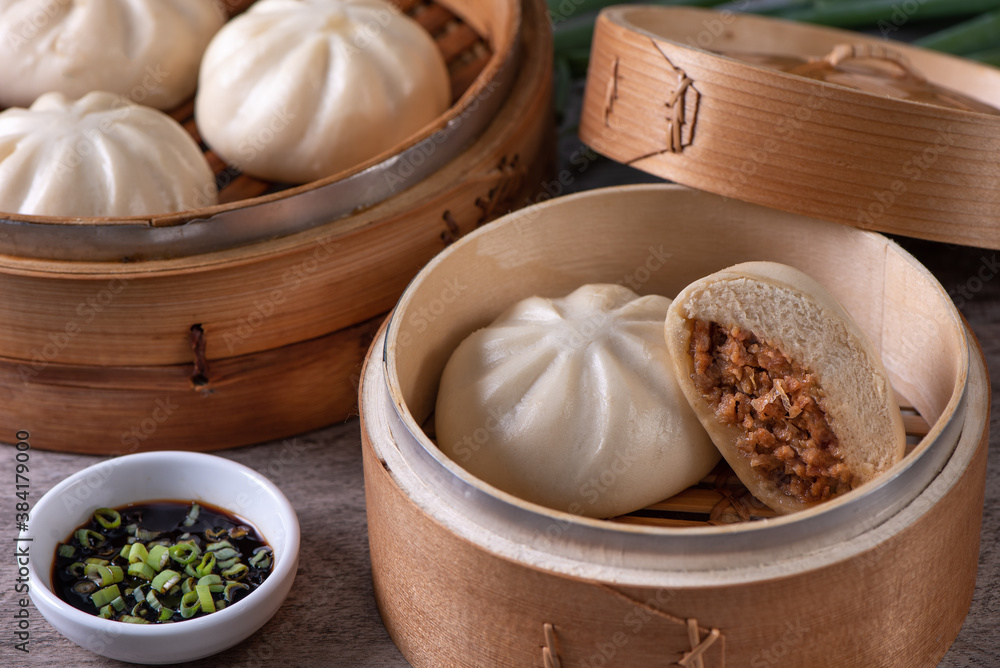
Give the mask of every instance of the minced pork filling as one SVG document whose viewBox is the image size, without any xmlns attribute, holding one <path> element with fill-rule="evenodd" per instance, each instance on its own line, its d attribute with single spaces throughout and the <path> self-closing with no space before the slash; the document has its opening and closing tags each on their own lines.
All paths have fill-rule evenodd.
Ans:
<svg viewBox="0 0 1000 668">
<path fill-rule="evenodd" d="M 770 478 L 784 493 L 804 503 L 820 502 L 850 490 L 853 485 L 853 475 L 839 453 L 839 443 L 818 400 L 824 395 L 813 374 L 787 358 L 780 350 L 761 341 L 752 333 L 737 327 L 725 328 L 716 323 L 695 319 L 691 344 L 694 367 L 693 381 L 713 408 L 717 419 L 723 424 L 743 426 L 743 433 L 735 444 L 750 460 L 751 466 Z"/>
</svg>

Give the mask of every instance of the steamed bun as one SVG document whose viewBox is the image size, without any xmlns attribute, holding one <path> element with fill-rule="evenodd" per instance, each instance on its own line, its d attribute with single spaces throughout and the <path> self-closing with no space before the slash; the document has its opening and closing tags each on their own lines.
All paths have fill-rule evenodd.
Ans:
<svg viewBox="0 0 1000 668">
<path fill-rule="evenodd" d="M 178 122 L 163 112 L 106 92 L 94 91 L 75 101 L 55 92 L 41 95 L 29 109 L 11 108 L 0 112 L 0 211 L 30 215 L 78 217 L 126 217 L 167 213 L 216 204 L 217 198 L 215 176 L 197 144 Z"/>
<path fill-rule="evenodd" d="M 229 22 L 213 39 L 202 60 L 195 112 L 203 138 L 218 155 L 244 172 L 260 178 L 289 183 L 305 183 L 348 170 L 401 143 L 447 110 L 451 99 L 450 79 L 445 61 L 429 32 L 386 0 L 259 0 L 246 12 Z"/>
<path fill-rule="evenodd" d="M 58 91 L 70 98 L 79 98 L 94 90 L 111 92 L 159 109 L 173 109 L 195 92 L 200 60 L 209 42 L 226 20 L 222 5 L 215 0 L 64 0 L 54 2 L 40 2 L 36 0 L 0 0 L 0 42 L 4 47 L 3 66 L 0 70 L 0 107 L 29 107 L 41 94 Z"/>
<path fill-rule="evenodd" d="M 436 426 L 439 448 L 474 475 L 509 494 L 555 509 L 598 518 L 628 513 L 675 494 L 697 482 L 712 469 L 721 457 L 680 391 L 663 336 L 663 325 L 670 300 L 660 296 L 640 296 L 620 285 L 587 285 L 560 299 L 533 297 L 515 304 L 492 323 L 467 337 L 451 356 L 442 375 L 436 407 Z"/>
</svg>

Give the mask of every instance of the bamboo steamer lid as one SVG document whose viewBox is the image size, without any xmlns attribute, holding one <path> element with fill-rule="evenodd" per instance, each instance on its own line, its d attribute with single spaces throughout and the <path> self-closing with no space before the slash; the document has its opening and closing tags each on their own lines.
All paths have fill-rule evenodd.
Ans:
<svg viewBox="0 0 1000 668">
<path fill-rule="evenodd" d="M 695 9 L 635 5 L 609 8 L 597 20 L 580 127 L 581 140 L 610 158 L 685 185 L 779 209 L 871 230 L 979 247 L 1000 248 L 1000 166 L 995 158 L 1000 147 L 1000 70 L 955 57 L 855 33 L 755 16 Z M 806 59 L 841 74 L 818 79 L 778 68 L 779 59 Z M 861 67 L 877 72 L 864 83 L 842 74 Z M 947 100 L 949 91 L 966 99 L 967 104 Z"/>
<path fill-rule="evenodd" d="M 428 264 L 411 283 L 368 354 L 360 395 L 369 531 L 376 598 L 387 629 L 413 666 L 762 666 L 934 666 L 946 652 L 966 616 L 976 577 L 990 402 L 989 384 L 982 353 L 942 286 L 913 257 L 883 236 L 669 184 L 593 190 L 517 211 L 459 241 Z M 551 511 L 512 497 L 476 479 L 442 454 L 433 442 L 433 409 L 440 373 L 456 344 L 519 299 L 536 294 L 559 297 L 585 282 L 615 282 L 627 277 L 645 293 L 673 295 L 691 280 L 750 258 L 792 263 L 825 283 L 874 341 L 907 411 L 909 454 L 875 485 L 798 514 L 749 522 L 681 521 L 704 485 L 633 516 L 599 521 Z M 663 521 L 651 517 L 666 506 Z"/>
<path fill-rule="evenodd" d="M 552 167 L 551 35 L 542 0 L 491 2 L 399 0 L 433 35 L 450 62 L 456 104 L 420 137 L 360 172 L 385 181 L 393 172 L 378 169 L 383 162 L 395 170 L 434 162 L 435 167 L 382 201 L 361 203 L 355 197 L 346 214 L 325 188 L 348 183 L 354 174 L 288 191 L 261 194 L 244 179 L 233 180 L 236 200 L 211 211 L 194 211 L 153 221 L 78 219 L 0 221 L 0 424 L 9 430 L 31 429 L 36 447 L 94 454 L 115 454 L 154 449 L 215 450 L 289 436 L 342 420 L 356 413 L 358 373 L 374 333 L 410 279 L 424 263 L 457 238 L 529 199 Z M 131 237 L 137 234 L 149 253 L 121 256 Z M 220 220 L 224 223 L 204 246 L 191 242 Z M 33 242 L 48 236 L 59 242 L 51 247 Z M 245 223 L 247 235 L 226 233 Z M 448 134 L 449 128 L 464 132 L 479 125 L 470 135 Z"/>
</svg>

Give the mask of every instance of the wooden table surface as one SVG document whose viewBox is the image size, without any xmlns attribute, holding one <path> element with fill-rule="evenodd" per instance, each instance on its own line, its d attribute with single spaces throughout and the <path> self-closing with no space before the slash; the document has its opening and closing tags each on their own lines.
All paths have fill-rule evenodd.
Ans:
<svg viewBox="0 0 1000 668">
<path fill-rule="evenodd" d="M 253 637 L 223 654 L 186 665 L 198 667 L 286 665 L 391 668 L 408 666 L 383 627 L 373 598 L 367 539 L 359 427 L 357 417 L 340 424 L 284 440 L 217 452 L 265 474 L 284 491 L 297 510 L 303 534 L 299 571 L 289 598 L 276 616 Z M 1000 431 L 992 427 L 978 578 L 974 599 L 963 630 L 940 666 L 996 668 L 1000 662 Z M 1000 252 L 909 240 L 899 240 L 937 275 L 946 289 L 952 294 L 982 345 L 991 372 L 1000 368 Z M 12 547 L 14 538 L 13 449 L 0 446 L 8 492 L 5 505 L 0 505 L 0 536 L 6 546 L 0 552 L 0 666 L 119 666 L 124 664 L 89 653 L 58 635 L 33 607 L 28 655 L 14 649 L 15 572 Z M 649 182 L 657 179 L 600 159 L 581 159 L 583 148 L 571 134 L 562 139 L 563 166 L 569 173 L 567 192 L 622 183 Z M 60 480 L 102 458 L 35 450 L 31 454 L 31 498 L 33 502 Z M 328 592 L 320 609 L 304 609 L 298 605 L 318 590 Z M 18 426 L 31 431 L 45 430 L 44 424 Z M 994 400 L 991 424 L 1000 413 Z M 13 434 L 0 434 L 0 441 L 11 441 Z M 60 419 L 55 409 L 51 420 Z"/>
</svg>

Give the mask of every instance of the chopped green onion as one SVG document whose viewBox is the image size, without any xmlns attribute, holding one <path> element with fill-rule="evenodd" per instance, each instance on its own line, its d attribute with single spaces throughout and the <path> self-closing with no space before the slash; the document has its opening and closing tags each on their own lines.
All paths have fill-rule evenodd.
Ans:
<svg viewBox="0 0 1000 668">
<path fill-rule="evenodd" d="M 200 513 L 200 506 L 196 503 L 192 503 L 192 507 L 189 511 L 187 516 L 183 522 L 183 526 L 192 526 L 195 524 Z"/>
<path fill-rule="evenodd" d="M 207 613 L 215 612 L 215 606 L 209 585 L 199 584 L 194 588 L 197 594 L 201 610 Z"/>
<path fill-rule="evenodd" d="M 105 529 L 114 529 L 119 527 L 121 523 L 121 517 L 119 512 L 110 508 L 98 508 L 93 515 L 93 519 Z"/>
<path fill-rule="evenodd" d="M 97 564 L 86 564 L 84 576 L 102 586 L 105 586 L 120 582 L 124 579 L 124 573 L 120 567 L 114 565 L 108 566 Z"/>
<path fill-rule="evenodd" d="M 220 562 L 225 561 L 239 557 L 239 552 L 230 546 L 214 551 L 217 561 Z"/>
<path fill-rule="evenodd" d="M 230 549 L 233 547 L 229 540 L 220 540 L 220 541 L 209 544 L 206 548 L 207 551 L 213 552 L 217 552 L 226 548 Z"/>
<path fill-rule="evenodd" d="M 162 610 L 163 606 L 157 597 L 154 591 L 150 590 L 146 595 L 144 599 L 153 610 L 158 612 Z"/>
<path fill-rule="evenodd" d="M 204 532 L 206 539 L 213 542 L 222 540 L 227 534 L 227 531 L 223 528 L 217 528 L 208 529 Z"/>
<path fill-rule="evenodd" d="M 151 531 L 139 528 L 136 531 L 135 535 L 137 540 L 143 542 L 147 543 L 155 540 L 160 536 L 160 532 Z"/>
<path fill-rule="evenodd" d="M 87 529 L 81 529 L 76 532 L 75 536 L 84 548 L 89 549 L 93 549 L 102 546 L 105 542 L 105 536 L 95 531 Z"/>
<path fill-rule="evenodd" d="M 169 550 L 167 546 L 161 544 L 157 544 L 150 549 L 145 559 L 146 563 L 150 565 L 155 571 L 160 571 L 165 568 L 170 559 Z"/>
<path fill-rule="evenodd" d="M 145 562 L 137 562 L 129 565 L 128 570 L 128 575 L 139 577 L 147 581 L 151 581 L 155 578 L 157 574 L 155 570 Z"/>
<path fill-rule="evenodd" d="M 224 586 L 222 578 L 216 574 L 210 574 L 199 579 L 196 585 L 208 586 L 213 593 L 216 593 L 224 591 Z"/>
<path fill-rule="evenodd" d="M 223 570 L 227 570 L 233 567 L 239 563 L 239 556 L 237 555 L 229 559 L 222 561 L 217 561 L 216 568 Z"/>
<path fill-rule="evenodd" d="M 116 599 L 120 599 L 121 595 L 117 583 L 97 591 L 91 595 L 91 599 L 95 606 L 100 608 L 111 603 Z"/>
<path fill-rule="evenodd" d="M 270 568 L 272 563 L 271 556 L 272 553 L 271 548 L 265 546 L 255 549 L 253 556 L 249 559 L 250 566 L 257 568 L 265 569 Z"/>
<path fill-rule="evenodd" d="M 131 545 L 128 557 L 130 563 L 134 563 L 145 562 L 148 555 L 148 551 L 143 543 L 138 542 Z"/>
<path fill-rule="evenodd" d="M 183 618 L 187 619 L 194 616 L 197 612 L 199 608 L 199 596 L 197 591 L 192 591 L 187 593 L 182 597 L 180 606 L 178 611 Z"/>
<path fill-rule="evenodd" d="M 94 582 L 90 580 L 83 580 L 74 584 L 71 589 L 75 592 L 81 594 L 88 595 L 94 592 L 98 589 L 98 585 Z"/>
<path fill-rule="evenodd" d="M 226 601 L 232 602 L 237 591 L 242 590 L 249 591 L 249 587 L 243 583 L 230 581 L 226 583 L 223 594 Z"/>
<path fill-rule="evenodd" d="M 141 617 L 130 615 L 122 615 L 119 619 L 123 622 L 129 623 L 142 624 L 147 624 L 151 623 L 150 621 Z"/>
<path fill-rule="evenodd" d="M 176 524 L 172 530 L 164 532 L 151 531 L 126 521 L 143 516 L 144 510 L 100 508 L 93 513 L 87 524 L 74 531 L 68 542 L 56 545 L 57 571 L 64 582 L 63 587 L 89 599 L 93 604 L 91 611 L 109 619 L 135 623 L 174 622 L 223 609 L 254 589 L 267 574 L 259 571 L 273 567 L 273 552 L 255 536 L 251 527 L 234 524 L 224 516 L 217 523 L 216 516 L 194 502 L 186 512 L 181 505 L 180 513 L 187 512 L 192 526 L 215 526 L 211 529 L 185 529 Z M 246 556 L 232 543 L 237 540 L 248 540 L 261 546 L 255 549 L 246 548 Z M 72 577 L 67 583 L 65 573 Z"/>
<path fill-rule="evenodd" d="M 163 593 L 167 592 L 179 582 L 181 578 L 181 574 L 170 569 L 165 569 L 156 575 L 153 579 L 151 583 L 152 588 L 158 592 Z"/>
<path fill-rule="evenodd" d="M 208 552 L 202 558 L 199 564 L 193 568 L 194 572 L 193 575 L 197 577 L 202 577 L 209 574 L 214 570 L 216 559 L 214 553 Z M 189 565 L 188 568 L 193 567 Z"/>
<path fill-rule="evenodd" d="M 248 565 L 242 563 L 238 563 L 221 571 L 221 576 L 229 580 L 239 580 L 246 576 L 249 571 Z"/>
<path fill-rule="evenodd" d="M 195 561 L 201 554 L 200 548 L 192 542 L 180 542 L 169 548 L 169 553 L 171 558 L 182 565 L 187 565 Z"/>
</svg>

